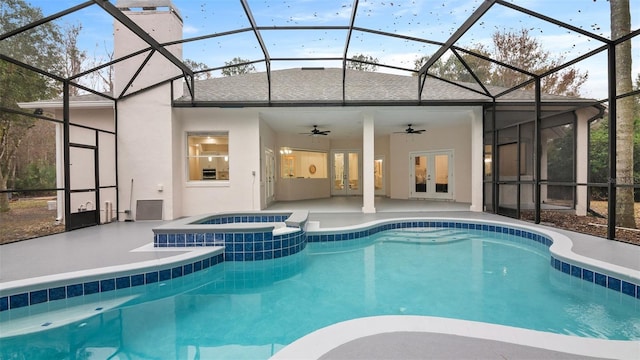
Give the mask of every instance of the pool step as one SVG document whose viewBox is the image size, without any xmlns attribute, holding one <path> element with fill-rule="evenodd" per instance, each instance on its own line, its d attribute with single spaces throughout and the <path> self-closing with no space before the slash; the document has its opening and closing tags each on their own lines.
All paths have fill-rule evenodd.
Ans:
<svg viewBox="0 0 640 360">
<path fill-rule="evenodd" d="M 435 244 L 439 244 L 476 239 L 480 239 L 480 236 L 473 235 L 463 231 L 449 229 L 419 228 L 412 228 L 412 229 L 388 231 L 381 235 L 376 241 L 393 242 L 414 243 Z"/>
</svg>

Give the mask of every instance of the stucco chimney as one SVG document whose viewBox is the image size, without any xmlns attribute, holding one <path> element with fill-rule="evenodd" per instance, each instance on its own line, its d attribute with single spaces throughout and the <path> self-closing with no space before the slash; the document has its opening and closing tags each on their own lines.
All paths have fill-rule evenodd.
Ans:
<svg viewBox="0 0 640 360">
<path fill-rule="evenodd" d="M 183 22 L 179 11 L 170 0 L 118 0 L 115 5 L 120 10 L 158 42 L 163 43 L 182 39 Z M 178 68 L 160 54 L 156 52 L 136 77 L 130 87 L 126 90 L 125 94 L 142 89 L 182 73 Z M 118 59 L 150 46 L 118 21 L 114 21 L 114 58 Z M 115 96 L 119 96 L 150 53 L 146 52 L 118 63 L 114 67 L 114 84 Z M 177 59 L 182 59 L 182 44 L 166 47 Z"/>
</svg>

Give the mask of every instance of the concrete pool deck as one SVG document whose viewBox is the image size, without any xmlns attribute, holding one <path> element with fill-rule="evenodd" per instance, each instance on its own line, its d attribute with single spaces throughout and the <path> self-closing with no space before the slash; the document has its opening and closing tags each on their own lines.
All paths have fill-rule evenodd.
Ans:
<svg viewBox="0 0 640 360">
<path fill-rule="evenodd" d="M 0 246 L 0 284 L 40 277 L 112 266 L 129 265 L 147 261 L 160 261 L 175 256 L 182 256 L 194 249 L 154 249 L 148 245 L 153 242 L 153 228 L 165 223 L 156 221 L 114 223 Z M 325 358 L 356 358 L 361 354 L 360 358 L 411 358 L 413 349 L 431 358 L 461 358 L 455 355 L 457 350 L 464 347 L 473 358 L 486 358 L 482 349 L 511 349 L 516 352 L 499 352 L 499 354 L 511 354 L 508 358 L 582 358 L 586 355 L 549 349 L 547 340 L 523 345 L 505 338 L 489 339 L 457 334 L 444 334 L 440 331 L 413 331 L 408 327 L 372 334 L 363 333 L 356 339 L 334 343 Z M 353 197 L 277 203 L 268 210 L 309 210 L 309 224 L 323 230 L 355 225 L 381 219 L 417 217 L 449 217 L 496 221 L 524 225 L 532 224 L 491 214 L 468 212 L 468 204 L 404 200 L 376 199 L 377 214 L 361 214 L 361 198 Z M 634 270 L 640 271 L 640 247 L 628 244 L 546 227 L 551 230 L 570 236 L 574 242 L 573 251 L 581 255 Z M 446 338 L 434 353 L 428 356 L 419 347 L 433 340 L 443 341 L 442 337 Z M 640 357 L 640 342 L 625 342 L 632 348 L 625 353 L 637 351 L 635 358 Z M 365 350 L 377 347 L 386 348 L 389 352 L 379 351 L 375 357 Z M 623 353 L 609 356 L 593 356 L 604 358 L 626 358 Z M 404 350 L 406 356 L 396 352 Z M 416 337 L 423 339 L 415 343 Z M 416 345 L 410 347 L 407 342 Z M 594 344 L 594 349 L 600 346 Z"/>
</svg>

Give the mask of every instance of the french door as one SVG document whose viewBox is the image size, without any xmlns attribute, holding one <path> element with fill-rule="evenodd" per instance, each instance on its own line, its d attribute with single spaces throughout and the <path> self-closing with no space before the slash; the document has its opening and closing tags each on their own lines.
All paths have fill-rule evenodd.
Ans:
<svg viewBox="0 0 640 360">
<path fill-rule="evenodd" d="M 343 151 L 332 151 L 332 182 L 331 195 L 361 195 L 362 193 L 360 163 L 360 151 L 356 150 L 345 150 Z"/>
<path fill-rule="evenodd" d="M 386 195 L 385 187 L 384 166 L 384 156 L 376 156 L 374 162 L 374 187 L 375 195 Z"/>
<path fill-rule="evenodd" d="M 267 148 L 265 151 L 265 201 L 266 205 L 271 204 L 275 199 L 275 158 L 273 150 Z"/>
<path fill-rule="evenodd" d="M 437 199 L 453 199 L 453 150 L 444 150 L 442 151 L 418 152 L 410 154 L 410 162 L 411 166 L 410 171 L 410 198 Z"/>
</svg>

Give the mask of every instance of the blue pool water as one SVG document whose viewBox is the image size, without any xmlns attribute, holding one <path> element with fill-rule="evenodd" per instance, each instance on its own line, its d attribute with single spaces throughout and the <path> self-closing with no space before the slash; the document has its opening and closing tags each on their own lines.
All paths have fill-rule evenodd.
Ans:
<svg viewBox="0 0 640 360">
<path fill-rule="evenodd" d="M 476 230 L 426 228 L 389 230 L 362 239 L 327 243 L 309 243 L 302 253 L 278 259 L 253 262 L 226 262 L 204 271 L 161 283 L 71 299 L 2 312 L 0 320 L 0 358 L 56 359 L 61 358 L 94 359 L 153 359 L 266 359 L 286 345 L 315 330 L 344 320 L 377 315 L 421 315 L 453 318 L 485 322 L 578 336 L 625 340 L 640 340 L 640 300 L 566 274 L 551 268 L 548 248 L 538 243 L 504 234 L 488 233 Z"/>
</svg>

